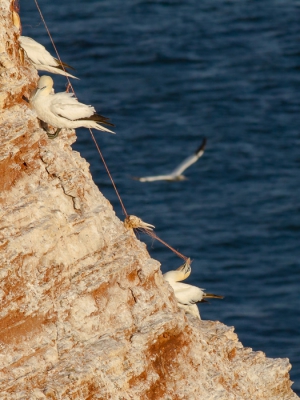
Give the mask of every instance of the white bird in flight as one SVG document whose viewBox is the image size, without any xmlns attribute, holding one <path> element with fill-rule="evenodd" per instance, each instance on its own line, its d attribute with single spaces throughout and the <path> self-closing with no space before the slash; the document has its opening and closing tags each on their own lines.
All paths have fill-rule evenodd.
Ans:
<svg viewBox="0 0 300 400">
<path fill-rule="evenodd" d="M 196 303 L 201 302 L 206 302 L 206 298 L 212 298 L 223 299 L 223 296 L 221 296 L 209 293 L 205 293 L 203 289 L 187 284 L 179 282 L 186 279 L 191 273 L 190 259 L 188 258 L 186 262 L 176 270 L 169 271 L 163 275 L 164 279 L 170 284 L 173 289 L 179 308 L 183 309 L 186 313 L 190 314 L 200 319 L 201 319 L 200 315 L 199 310 Z"/>
<path fill-rule="evenodd" d="M 92 128 L 113 133 L 115 133 L 100 124 L 115 126 L 108 121 L 108 118 L 107 118 L 97 114 L 94 107 L 81 103 L 70 93 L 63 92 L 55 94 L 53 92 L 53 79 L 49 76 L 43 76 L 39 79 L 38 84 L 29 101 L 35 110 L 39 119 L 44 122 L 59 129 L 53 134 L 47 133 L 49 138 L 52 139 L 58 136 L 58 134 L 62 128 L 73 129 L 81 127 Z"/>
<path fill-rule="evenodd" d="M 187 179 L 182 173 L 189 167 L 199 159 L 204 153 L 205 148 L 207 140 L 208 139 L 204 138 L 201 145 L 194 154 L 188 157 L 176 168 L 171 173 L 167 175 L 163 175 L 144 177 L 137 177 L 132 179 L 138 180 L 141 182 L 151 182 L 160 180 L 173 181 L 179 181 Z"/>
<path fill-rule="evenodd" d="M 74 69 L 67 64 L 64 63 L 55 58 L 48 52 L 44 46 L 37 42 L 33 39 L 29 37 L 24 36 L 20 36 L 18 40 L 19 40 L 20 45 L 25 52 L 32 63 L 37 70 L 40 70 L 50 72 L 50 73 L 62 75 L 77 79 L 79 79 L 65 71 L 66 68 Z"/>
</svg>

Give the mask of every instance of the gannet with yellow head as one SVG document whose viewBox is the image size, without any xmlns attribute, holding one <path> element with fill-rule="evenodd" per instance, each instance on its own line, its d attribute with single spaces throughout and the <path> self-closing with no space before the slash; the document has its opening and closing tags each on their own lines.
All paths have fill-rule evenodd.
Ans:
<svg viewBox="0 0 300 400">
<path fill-rule="evenodd" d="M 206 298 L 212 298 L 223 299 L 223 296 L 221 296 L 209 293 L 205 293 L 204 290 L 195 286 L 179 282 L 186 279 L 190 275 L 191 271 L 191 261 L 189 257 L 185 263 L 175 270 L 169 271 L 163 275 L 164 279 L 168 282 L 173 289 L 179 308 L 183 309 L 186 313 L 190 314 L 200 319 L 201 319 L 200 315 L 199 310 L 196 303 L 202 302 L 206 302 Z"/>
<path fill-rule="evenodd" d="M 72 93 L 62 92 L 54 94 L 53 91 L 53 79 L 49 76 L 43 76 L 38 80 L 38 85 L 31 97 L 30 103 L 36 112 L 39 119 L 52 126 L 58 128 L 54 135 L 48 132 L 48 137 L 52 139 L 57 136 L 61 128 L 74 129 L 81 127 L 92 128 L 113 133 L 115 133 L 101 125 L 102 124 L 113 126 L 108 120 L 109 119 L 98 114 L 97 114 L 94 107 L 81 103 L 74 97 Z"/>
</svg>

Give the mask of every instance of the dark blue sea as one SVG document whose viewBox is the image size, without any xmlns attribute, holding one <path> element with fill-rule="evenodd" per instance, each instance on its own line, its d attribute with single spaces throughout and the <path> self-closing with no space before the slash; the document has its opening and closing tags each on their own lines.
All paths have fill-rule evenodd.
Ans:
<svg viewBox="0 0 300 400">
<path fill-rule="evenodd" d="M 116 135 L 94 131 L 128 213 L 140 216 L 144 220 L 155 225 L 157 235 L 185 255 L 193 258 L 192 273 L 188 281 L 211 292 L 224 295 L 226 299 L 201 306 L 202 318 L 221 321 L 234 326 L 243 345 L 266 353 L 268 357 L 288 357 L 293 366 L 291 375 L 296 393 L 300 394 L 300 163 L 300 3 L 296 0 L 248 0 L 241 1 L 219 0 L 135 0 L 83 1 L 38 0 L 62 59 L 76 68 L 75 74 L 81 79 L 73 82 L 79 100 L 92 105 L 115 124 Z M 87 129 L 79 129 L 77 143 L 72 147 L 90 162 L 92 175 L 99 188 L 110 201 L 120 219 L 124 218 L 121 207 Z M 205 136 L 207 140 L 206 152 L 200 160 L 186 171 L 187 180 L 180 182 L 139 183 L 130 177 L 160 174 L 171 171 L 181 161 L 196 150 Z M 33 0 L 22 0 L 20 4 L 24 35 L 34 38 L 53 52 L 50 42 Z M 164 272 L 178 267 L 183 261 L 162 245 L 140 234 L 140 239 L 147 242 L 151 256 L 160 261 Z M 65 91 L 65 77 L 55 77 L 55 91 Z"/>
</svg>

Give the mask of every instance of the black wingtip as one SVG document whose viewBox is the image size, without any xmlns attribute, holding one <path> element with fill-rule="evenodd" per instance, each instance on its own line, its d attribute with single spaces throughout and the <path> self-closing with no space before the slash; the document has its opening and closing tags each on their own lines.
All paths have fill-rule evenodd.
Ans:
<svg viewBox="0 0 300 400">
<path fill-rule="evenodd" d="M 91 116 L 87 118 L 81 118 L 77 120 L 88 120 L 95 121 L 95 122 L 103 124 L 114 127 L 115 125 L 109 122 L 109 118 L 103 116 L 95 113 Z"/>
<path fill-rule="evenodd" d="M 207 138 L 204 138 L 200 146 L 196 151 L 195 154 L 197 154 L 202 151 L 204 151 L 206 146 L 207 140 Z"/>
<path fill-rule="evenodd" d="M 210 293 L 206 293 L 205 296 L 205 298 L 211 298 L 220 299 L 224 299 L 224 296 L 214 294 Z"/>
<path fill-rule="evenodd" d="M 54 58 L 57 63 L 58 63 L 57 68 L 61 70 L 70 69 L 75 71 L 75 68 L 74 68 L 66 63 L 59 60 L 55 58 Z"/>
</svg>

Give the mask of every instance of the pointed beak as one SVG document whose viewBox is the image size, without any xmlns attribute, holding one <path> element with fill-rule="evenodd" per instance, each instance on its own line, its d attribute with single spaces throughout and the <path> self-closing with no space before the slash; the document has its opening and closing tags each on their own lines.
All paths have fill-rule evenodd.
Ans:
<svg viewBox="0 0 300 400">
<path fill-rule="evenodd" d="M 32 95 L 30 99 L 31 101 L 34 100 L 38 93 L 46 88 L 46 86 L 45 86 L 41 88 L 39 88 L 37 87 L 32 93 Z"/>
<path fill-rule="evenodd" d="M 33 97 L 32 95 L 31 100 L 35 99 L 35 98 L 39 92 L 40 93 L 42 90 L 46 89 L 47 86 L 43 86 L 42 88 L 37 87 L 33 93 Z"/>
<path fill-rule="evenodd" d="M 185 263 L 178 268 L 176 269 L 182 271 L 186 275 L 191 273 L 191 260 L 192 259 L 188 258 Z"/>
</svg>

